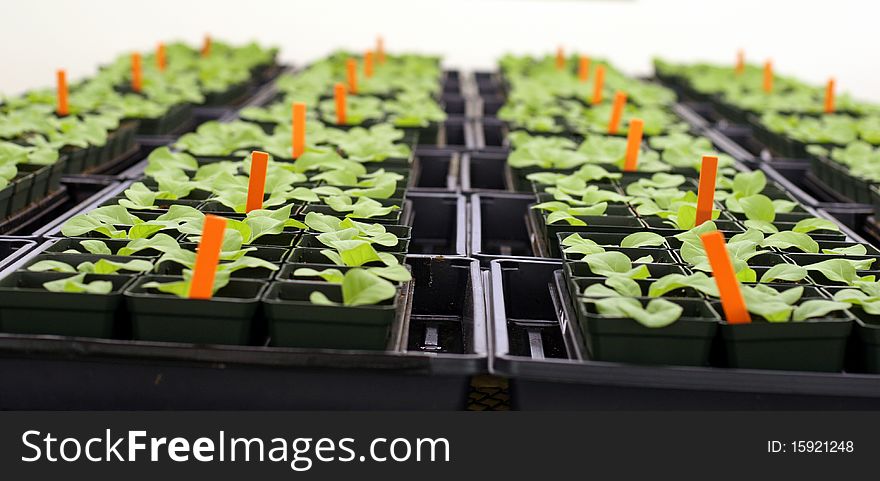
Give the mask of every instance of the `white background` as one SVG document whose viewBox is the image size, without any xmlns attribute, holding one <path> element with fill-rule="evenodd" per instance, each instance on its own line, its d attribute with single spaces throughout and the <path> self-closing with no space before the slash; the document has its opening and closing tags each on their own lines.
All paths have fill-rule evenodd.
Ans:
<svg viewBox="0 0 880 481">
<path fill-rule="evenodd" d="M 821 84 L 832 74 L 840 87 L 864 98 L 880 101 L 880 79 L 877 31 L 880 3 L 871 0 L 799 1 L 763 0 L 603 0 L 198 0 L 75 0 L 3 0 L 0 10 L 0 92 L 15 93 L 28 88 L 53 84 L 55 68 L 65 67 L 72 78 L 92 73 L 99 63 L 132 49 L 149 50 L 161 39 L 181 39 L 198 43 L 207 31 L 216 38 L 237 41 L 256 39 L 281 46 L 283 61 L 302 63 L 340 47 L 362 50 L 372 46 L 377 33 L 384 34 L 388 50 L 415 50 L 445 54 L 447 65 L 471 69 L 492 67 L 497 56 L 505 52 L 553 52 L 557 45 L 610 59 L 618 66 L 634 74 L 650 73 L 652 56 L 659 55 L 678 60 L 708 60 L 733 62 L 737 48 L 745 49 L 748 60 L 760 63 L 771 56 L 778 71 Z"/>
</svg>

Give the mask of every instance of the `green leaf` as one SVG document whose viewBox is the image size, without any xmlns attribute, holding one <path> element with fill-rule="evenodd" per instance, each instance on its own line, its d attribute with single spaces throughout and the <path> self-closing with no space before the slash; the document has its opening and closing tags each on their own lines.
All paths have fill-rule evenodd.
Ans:
<svg viewBox="0 0 880 481">
<path fill-rule="evenodd" d="M 795 247 L 806 253 L 816 253 L 820 250 L 818 243 L 812 239 L 808 234 L 790 231 L 783 231 L 770 235 L 759 244 L 763 247 L 775 247 L 783 250 Z"/>
<path fill-rule="evenodd" d="M 853 263 L 843 259 L 830 259 L 828 260 L 804 266 L 808 271 L 815 271 L 819 272 L 831 281 L 845 283 L 850 286 L 857 277 L 857 273 Z"/>
<path fill-rule="evenodd" d="M 153 267 L 153 263 L 149 261 L 141 259 L 137 259 L 125 262 L 119 262 L 106 259 L 100 259 L 94 263 L 90 262 L 80 263 L 77 267 L 77 271 L 82 272 L 98 274 L 113 274 L 120 270 L 134 272 L 149 272 Z"/>
<path fill-rule="evenodd" d="M 867 249 L 865 245 L 861 244 L 857 244 L 851 246 L 838 248 L 826 249 L 822 249 L 823 254 L 837 255 L 852 256 L 862 256 L 867 254 Z"/>
<path fill-rule="evenodd" d="M 335 247 L 344 265 L 349 266 L 360 266 L 367 263 L 382 260 L 374 248 L 369 242 L 361 240 L 349 240 L 347 241 L 337 241 Z"/>
<path fill-rule="evenodd" d="M 625 236 L 620 243 L 620 247 L 628 248 L 651 247 L 665 246 L 665 239 L 658 234 L 650 232 L 638 232 Z"/>
<path fill-rule="evenodd" d="M 649 288 L 648 297 L 660 297 L 674 290 L 687 287 L 694 289 L 711 297 L 720 297 L 715 280 L 702 272 L 697 272 L 691 275 L 679 274 L 669 274 L 653 282 Z"/>
<path fill-rule="evenodd" d="M 739 199 L 740 206 L 748 219 L 768 223 L 772 223 L 775 219 L 775 209 L 771 200 L 767 196 L 760 194 L 756 194 L 745 197 Z"/>
<path fill-rule="evenodd" d="M 72 266 L 63 262 L 51 260 L 42 260 L 28 266 L 27 270 L 37 272 L 45 272 L 47 271 L 69 273 L 75 273 L 78 271 Z"/>
<path fill-rule="evenodd" d="M 807 233 L 817 230 L 822 230 L 839 231 L 839 228 L 837 224 L 827 219 L 815 218 L 808 218 L 800 221 L 792 228 L 792 232 Z"/>
<path fill-rule="evenodd" d="M 671 325 L 680 318 L 684 310 L 681 306 L 665 299 L 651 299 L 644 308 L 638 299 L 619 297 L 613 297 L 594 301 L 599 314 L 609 317 L 620 317 L 632 319 L 646 327 L 653 328 L 661 328 Z"/>
<path fill-rule="evenodd" d="M 354 268 L 347 271 L 342 282 L 343 303 L 347 306 L 370 305 L 379 303 L 385 300 L 393 298 L 397 293 L 396 289 L 392 283 L 366 270 Z"/>
<path fill-rule="evenodd" d="M 778 280 L 796 282 L 803 280 L 807 275 L 807 269 L 801 266 L 790 264 L 776 264 L 766 271 L 761 277 L 759 281 L 761 283 L 771 283 Z"/>
<path fill-rule="evenodd" d="M 78 243 L 87 251 L 92 254 L 101 255 L 110 255 L 113 253 L 104 241 L 96 240 L 83 240 Z"/>
<path fill-rule="evenodd" d="M 94 294 L 108 294 L 114 289 L 111 281 L 96 280 L 88 283 L 84 281 L 86 274 L 81 273 L 70 277 L 64 278 L 44 283 L 43 287 L 51 292 L 81 293 Z"/>
<path fill-rule="evenodd" d="M 327 282 L 339 284 L 342 283 L 344 276 L 341 270 L 329 268 L 330 269 L 317 270 L 310 268 L 299 268 L 294 271 L 293 275 L 296 277 L 319 277 Z"/>
<path fill-rule="evenodd" d="M 818 300 L 807 300 L 800 304 L 794 311 L 792 317 L 792 321 L 801 321 L 813 318 L 822 317 L 831 312 L 845 310 L 849 308 L 849 303 L 826 300 L 816 299 Z"/>
</svg>

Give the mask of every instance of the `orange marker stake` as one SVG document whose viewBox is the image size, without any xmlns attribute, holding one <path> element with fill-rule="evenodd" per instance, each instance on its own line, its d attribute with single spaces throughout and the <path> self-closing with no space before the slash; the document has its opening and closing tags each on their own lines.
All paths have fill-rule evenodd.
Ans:
<svg viewBox="0 0 880 481">
<path fill-rule="evenodd" d="M 824 106 L 824 112 L 829 114 L 834 112 L 835 108 L 835 78 L 830 78 L 827 84 L 825 93 Z"/>
<path fill-rule="evenodd" d="M 202 228 L 202 239 L 196 252 L 196 262 L 193 268 L 193 276 L 189 286 L 189 299 L 210 299 L 214 294 L 214 278 L 217 274 L 217 265 L 220 261 L 220 248 L 223 244 L 223 235 L 226 231 L 226 218 L 208 214 L 205 218 L 205 224 Z"/>
<path fill-rule="evenodd" d="M 772 61 L 768 60 L 764 65 L 763 78 L 763 90 L 767 93 L 771 93 L 773 88 L 773 74 Z"/>
<path fill-rule="evenodd" d="M 642 139 L 644 123 L 642 119 L 634 119 L 630 120 L 627 140 L 627 145 L 624 166 L 624 171 L 633 172 L 637 170 L 637 165 Z"/>
<path fill-rule="evenodd" d="M 213 295 L 213 287 L 220 256 L 222 243 L 227 222 L 225 218 L 212 215 L 205 215 L 201 239 L 197 251 L 188 298 L 193 299 L 210 299 Z"/>
<path fill-rule="evenodd" d="M 556 68 L 559 70 L 564 70 L 566 62 L 563 47 L 559 45 L 556 52 Z"/>
<path fill-rule="evenodd" d="M 306 107 L 305 103 L 299 102 L 292 103 L 292 154 L 294 158 L 297 158 L 303 154 L 305 149 L 306 119 Z"/>
<path fill-rule="evenodd" d="M 369 78 L 373 76 L 373 51 L 369 50 L 365 52 L 364 59 L 364 73 L 365 77 Z"/>
<path fill-rule="evenodd" d="M 140 92 L 142 87 L 142 78 L 141 57 L 140 53 L 133 53 L 131 57 L 132 79 L 132 89 L 136 92 Z"/>
<path fill-rule="evenodd" d="M 205 35 L 201 52 L 202 57 L 207 57 L 209 56 L 211 51 L 212 41 L 210 35 Z"/>
<path fill-rule="evenodd" d="M 594 90 L 592 100 L 592 104 L 595 105 L 601 103 L 603 98 L 603 90 L 605 73 L 605 69 L 603 65 L 599 65 L 596 69 L 594 83 Z"/>
<path fill-rule="evenodd" d="M 724 238 L 721 232 L 714 231 L 700 235 L 702 240 L 720 296 L 722 305 L 726 320 L 730 324 L 751 323 L 751 318 L 748 311 L 726 247 Z"/>
<path fill-rule="evenodd" d="M 347 80 L 349 91 L 353 94 L 357 94 L 357 62 L 354 58 L 349 58 L 346 63 L 347 75 Z"/>
<path fill-rule="evenodd" d="M 703 155 L 700 173 L 695 226 L 698 226 L 707 221 L 711 220 L 714 203 L 714 196 L 716 184 L 716 177 L 718 160 L 717 156 Z"/>
<path fill-rule="evenodd" d="M 618 91 L 615 95 L 612 112 L 609 124 L 608 131 L 609 134 L 618 134 L 619 126 L 621 120 L 623 111 L 626 101 L 626 93 Z"/>
<path fill-rule="evenodd" d="M 263 202 L 267 169 L 268 157 L 268 153 L 259 151 L 252 151 L 251 164 L 248 189 L 248 193 L 246 205 L 246 213 L 263 208 Z"/>
<path fill-rule="evenodd" d="M 736 75 L 739 76 L 743 74 L 745 70 L 745 64 L 744 51 L 740 48 L 737 53 L 737 60 L 735 70 Z"/>
<path fill-rule="evenodd" d="M 580 56 L 579 59 L 578 77 L 580 82 L 586 82 L 589 77 L 589 71 L 590 61 L 589 57 L 585 56 Z"/>
<path fill-rule="evenodd" d="M 157 47 L 156 56 L 156 65 L 159 71 L 164 71 L 166 67 L 166 52 L 164 43 L 160 42 Z"/>
<path fill-rule="evenodd" d="M 382 36 L 378 36 L 376 42 L 376 51 L 377 59 L 380 64 L 385 63 L 386 57 L 384 46 L 384 40 Z"/>
<path fill-rule="evenodd" d="M 337 121 L 337 125 L 346 125 L 346 88 L 344 84 L 340 83 L 336 83 L 334 89 L 336 111 Z"/>
<path fill-rule="evenodd" d="M 60 116 L 65 116 L 69 114 L 68 95 L 68 89 L 66 79 L 66 71 L 62 69 L 56 71 L 57 83 L 57 104 L 56 113 Z"/>
</svg>

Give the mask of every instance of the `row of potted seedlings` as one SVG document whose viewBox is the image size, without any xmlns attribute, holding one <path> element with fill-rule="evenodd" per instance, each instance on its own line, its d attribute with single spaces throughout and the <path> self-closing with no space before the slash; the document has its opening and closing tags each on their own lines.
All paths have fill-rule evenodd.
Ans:
<svg viewBox="0 0 880 481">
<path fill-rule="evenodd" d="M 306 105 L 309 122 L 308 132 L 320 138 L 324 131 L 324 126 L 332 126 L 338 130 L 351 130 L 363 134 L 363 130 L 384 124 L 406 131 L 408 144 L 437 144 L 440 127 L 447 116 L 442 105 L 443 75 L 439 58 L 425 55 L 374 55 L 372 51 L 360 56 L 345 52 L 339 52 L 313 63 L 299 72 L 281 74 L 275 82 L 276 95 L 262 105 L 246 107 L 239 112 L 241 119 L 259 124 L 267 134 L 272 134 L 282 140 L 291 138 L 292 104 L 299 103 Z M 344 104 L 344 115 L 338 115 L 339 101 Z M 345 91 L 344 98 L 339 98 L 340 83 Z"/>
<path fill-rule="evenodd" d="M 773 75 L 769 86 L 766 81 L 769 75 L 756 66 L 745 65 L 739 73 L 732 67 L 703 64 L 678 64 L 657 60 L 654 65 L 657 77 L 694 98 L 709 102 L 725 117 L 735 122 L 749 125 L 758 140 L 779 157 L 798 159 L 809 159 L 812 178 L 844 198 L 855 202 L 880 204 L 880 196 L 876 186 L 880 181 L 880 170 L 876 153 L 880 140 L 880 106 L 856 100 L 846 94 L 834 96 L 831 104 L 826 103 L 826 89 L 811 86 L 792 78 Z"/>
<path fill-rule="evenodd" d="M 513 148 L 507 161 L 515 176 L 530 183 L 537 199 L 527 218 L 536 234 L 540 253 L 564 259 L 564 273 L 589 353 L 594 360 L 675 365 L 720 365 L 739 368 L 811 370 L 838 372 L 843 370 L 847 345 L 852 331 L 859 341 L 855 350 L 862 355 L 859 369 L 876 371 L 878 326 L 863 306 L 871 305 L 879 252 L 871 246 L 850 243 L 834 222 L 816 217 L 777 186 L 768 184 L 762 172 L 738 172 L 732 159 L 719 154 L 714 210 L 710 221 L 696 224 L 699 159 L 714 150 L 709 140 L 677 128 L 670 132 L 653 132 L 641 146 L 637 171 L 624 171 L 625 140 L 596 132 L 581 136 L 512 131 L 508 138 Z M 698 235 L 715 230 L 723 232 L 753 323 L 745 325 L 726 324 L 709 263 Z"/>
<path fill-rule="evenodd" d="M 403 321 L 409 310 L 411 275 L 404 262 L 410 238 L 409 203 L 405 200 L 412 156 L 410 146 L 396 142 L 406 134 L 385 123 L 360 132 L 335 129 L 320 137 L 310 121 L 304 152 L 294 158 L 289 139 L 287 148 L 277 149 L 259 124 L 239 121 L 206 123 L 194 133 L 182 136 L 173 148 L 159 148 L 149 155 L 144 177 L 94 209 L 69 219 L 60 229 L 56 242 L 0 282 L 5 297 L 19 299 L 0 308 L 0 327 L 5 332 L 35 333 L 126 338 L 149 341 L 231 344 L 350 349 L 385 349 L 391 328 Z M 187 299 L 198 243 L 206 214 L 226 217 L 227 225 L 212 300 Z M 251 160 L 247 153 L 254 148 L 277 154 L 268 161 L 262 209 L 246 211 Z M 64 309 L 81 314 L 79 323 L 57 313 L 56 304 L 38 300 L 48 295 L 58 298 Z"/>
<path fill-rule="evenodd" d="M 94 76 L 74 83 L 65 88 L 33 90 L 19 96 L 4 98 L 0 104 L 0 142 L 24 147 L 30 151 L 56 151 L 53 163 L 64 173 L 75 174 L 97 171 L 136 152 L 135 135 L 160 135 L 170 133 L 190 125 L 193 120 L 192 107 L 203 105 L 225 105 L 239 98 L 256 84 L 265 81 L 264 74 L 275 66 L 275 49 L 255 45 L 233 46 L 220 42 L 212 42 L 208 51 L 195 49 L 184 44 L 176 43 L 160 47 L 161 53 L 144 56 L 135 82 L 132 63 L 137 61 L 126 55 L 103 67 Z M 60 99 L 60 90 L 65 90 L 64 101 Z M 39 156 L 42 162 L 49 162 L 47 156 Z M 3 163 L 8 162 L 4 149 Z"/>
</svg>

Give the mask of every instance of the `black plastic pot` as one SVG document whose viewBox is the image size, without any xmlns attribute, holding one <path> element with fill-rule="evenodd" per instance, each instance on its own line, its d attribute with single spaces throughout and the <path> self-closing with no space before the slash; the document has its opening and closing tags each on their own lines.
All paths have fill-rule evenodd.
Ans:
<svg viewBox="0 0 880 481">
<path fill-rule="evenodd" d="M 534 204 L 534 197 L 530 195 L 510 194 L 474 194 L 470 200 L 470 254 L 480 259 L 486 266 L 492 258 L 536 256 L 525 220 L 529 213 L 529 205 Z"/>
<path fill-rule="evenodd" d="M 33 174 L 33 179 L 29 194 L 27 198 L 26 204 L 34 204 L 45 198 L 49 191 L 49 182 L 52 171 L 52 166 L 48 166 L 33 164 L 19 164 L 18 167 L 19 172 Z"/>
<path fill-rule="evenodd" d="M 232 279 L 209 300 L 181 298 L 142 286 L 150 281 L 173 282 L 181 278 L 168 276 L 145 276 L 137 280 L 124 294 L 131 317 L 133 337 L 139 340 L 204 344 L 222 344 L 245 345 L 251 343 L 252 328 L 259 311 L 261 297 L 267 284 L 260 281 Z"/>
<path fill-rule="evenodd" d="M 290 263 L 304 263 L 313 264 L 318 266 L 331 267 L 336 267 L 331 260 L 320 252 L 325 249 L 317 248 L 304 248 L 298 247 L 293 249 L 287 260 Z M 381 267 L 385 265 L 378 261 L 374 261 L 363 265 L 366 267 Z M 401 264 L 405 259 L 405 254 L 399 253 L 391 253 Z"/>
<path fill-rule="evenodd" d="M 667 249 L 647 248 L 625 248 L 613 246 L 605 247 L 605 252 L 620 252 L 628 256 L 632 262 L 645 256 L 650 256 L 654 259 L 650 264 L 677 264 L 679 261 L 676 254 Z M 562 253 L 563 259 L 567 262 L 574 262 L 581 261 L 586 255 L 578 253 Z"/>
<path fill-rule="evenodd" d="M 670 274 L 689 274 L 690 270 L 686 267 L 682 265 L 672 264 L 644 264 L 648 269 L 650 275 L 646 280 L 655 280 Z M 586 262 L 564 262 L 564 269 L 565 276 L 568 280 L 573 281 L 582 278 L 595 278 L 598 276 L 592 272 Z"/>
<path fill-rule="evenodd" d="M 355 220 L 363 222 L 384 224 L 385 225 L 400 225 L 404 218 L 401 212 L 407 208 L 393 211 L 386 215 L 367 218 L 363 218 L 351 217 Z M 337 217 L 346 217 L 347 212 L 338 212 L 326 205 L 307 204 L 302 210 L 302 214 L 306 214 L 310 212 L 315 212 L 323 214 L 330 215 Z"/>
<path fill-rule="evenodd" d="M 852 328 L 852 317 L 846 312 L 837 312 L 821 318 L 797 322 L 768 322 L 753 314 L 751 323 L 743 324 L 732 324 L 722 321 L 720 331 L 726 362 L 730 368 L 838 372 L 843 370 L 847 340 Z M 718 304 L 715 308 L 724 316 L 723 312 Z"/>
<path fill-rule="evenodd" d="M 154 136 L 167 135 L 181 131 L 183 127 L 190 125 L 193 121 L 193 108 L 190 103 L 173 105 L 169 110 L 159 117 L 153 118 L 146 118 L 136 119 L 140 122 L 136 134 L 144 136 Z"/>
<path fill-rule="evenodd" d="M 571 293 L 573 298 L 590 297 L 584 295 L 584 290 L 593 285 L 603 285 L 608 278 L 600 277 L 585 278 L 581 277 L 572 279 L 569 285 Z M 703 294 L 690 287 L 684 287 L 667 292 L 662 296 L 665 298 L 680 298 L 703 299 Z M 650 286 L 654 281 L 650 279 L 641 279 L 634 281 L 639 285 L 641 292 L 640 296 L 647 298 L 649 293 Z"/>
<path fill-rule="evenodd" d="M 505 175 L 505 169 L 507 154 L 503 153 L 476 152 L 462 154 L 461 167 L 461 188 L 463 192 L 507 191 L 511 190 L 507 183 Z"/>
<path fill-rule="evenodd" d="M 15 191 L 15 185 L 11 183 L 5 187 L 0 190 L 0 219 L 4 219 L 9 216 L 10 212 L 10 207 L 11 199 Z"/>
<path fill-rule="evenodd" d="M 81 246 L 80 242 L 85 239 L 67 238 L 58 239 L 58 240 L 46 248 L 45 252 L 62 255 L 71 255 L 90 254 L 87 250 Z M 109 239 L 102 239 L 113 255 L 130 242 L 129 240 Z M 162 253 L 153 249 L 146 249 L 125 257 L 144 258 L 153 258 L 161 255 Z M 76 250 L 76 254 L 64 252 L 70 250 Z"/>
<path fill-rule="evenodd" d="M 684 311 L 681 318 L 672 324 L 662 328 L 648 328 L 631 319 L 607 317 L 597 314 L 594 302 L 583 299 L 576 300 L 583 331 L 592 360 L 645 364 L 708 366 L 710 349 L 718 324 L 718 315 L 708 303 L 700 299 L 668 299 L 683 307 Z M 651 298 L 638 298 L 644 306 Z"/>
<path fill-rule="evenodd" d="M 308 233 L 304 233 L 297 242 L 296 247 L 318 249 L 328 249 L 329 247 L 320 242 L 318 238 L 318 234 Z M 406 238 L 398 238 L 398 243 L 394 246 L 387 246 L 379 244 L 373 244 L 374 249 L 381 252 L 407 253 L 410 243 L 410 239 Z"/>
<path fill-rule="evenodd" d="M 261 268 L 247 268 L 237 270 L 229 275 L 233 279 L 243 279 L 260 280 L 264 281 L 273 279 L 278 271 L 260 267 Z M 285 257 L 287 250 L 281 248 L 261 247 L 254 251 L 250 251 L 245 255 L 260 258 L 278 264 L 279 271 L 281 260 Z M 184 266 L 179 263 L 164 261 L 156 265 L 154 272 L 157 275 L 178 277 L 183 275 Z M 195 246 L 192 246 L 192 250 L 195 250 Z"/>
<path fill-rule="evenodd" d="M 856 368 L 861 372 L 866 372 L 875 374 L 880 373 L 880 319 L 878 316 L 867 314 L 860 307 L 855 306 L 849 311 L 855 316 L 856 320 L 854 332 L 854 341 L 851 345 L 855 349 Z"/>
<path fill-rule="evenodd" d="M 15 272 L 0 280 L 0 331 L 10 333 L 35 334 L 105 338 L 113 336 L 116 320 L 123 306 L 122 299 L 122 292 L 135 277 L 129 276 L 86 275 L 85 282 L 100 280 L 113 282 L 113 290 L 107 294 L 69 293 L 57 293 L 48 291 L 43 287 L 43 283 L 73 276 L 72 274 L 56 273 Z"/>
<path fill-rule="evenodd" d="M 273 284 L 263 298 L 265 314 L 269 324 L 270 344 L 276 346 L 306 348 L 380 350 L 387 349 L 392 324 L 398 318 L 405 321 L 408 297 L 401 292 L 394 298 L 376 305 L 354 306 L 336 306 L 314 305 L 309 300 L 310 294 L 315 291 L 322 292 L 332 301 L 342 303 L 341 286 L 324 283 L 293 281 Z"/>
<path fill-rule="evenodd" d="M 448 149 L 430 149 L 420 148 L 416 151 L 414 165 L 415 179 L 411 186 L 413 189 L 433 191 L 456 191 L 458 187 L 458 175 L 460 154 L 456 151 Z"/>
<path fill-rule="evenodd" d="M 29 267 L 40 261 L 46 260 L 63 262 L 75 268 L 80 264 L 84 262 L 90 262 L 94 263 L 102 259 L 117 262 L 126 262 L 133 259 L 127 256 L 105 255 L 62 253 L 57 253 L 45 252 L 36 255 L 21 266 L 20 270 L 28 270 Z M 124 270 L 120 270 L 111 275 L 122 275 L 127 276 L 140 274 L 140 272 L 133 272 Z"/>
<path fill-rule="evenodd" d="M 31 192 L 35 176 L 30 173 L 20 173 L 9 183 L 13 185 L 13 193 L 9 202 L 10 215 L 23 210 L 28 204 L 30 200 Z"/>
<path fill-rule="evenodd" d="M 68 160 L 64 172 L 66 174 L 79 174 L 85 171 L 85 162 L 92 147 L 83 147 L 85 148 L 70 146 L 66 146 L 61 149 L 61 154 L 66 156 Z"/>
<path fill-rule="evenodd" d="M 408 197 L 412 204 L 413 219 L 412 223 L 411 238 L 408 248 L 408 252 L 415 254 L 448 255 L 466 255 L 466 234 L 467 230 L 466 215 L 466 201 L 464 197 L 454 194 L 412 193 Z"/>
</svg>

